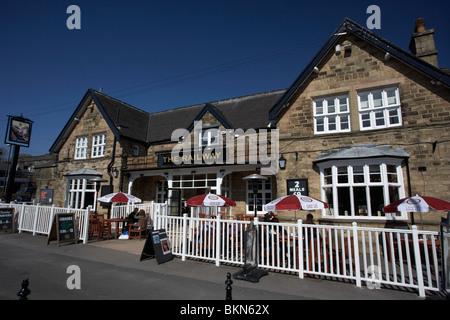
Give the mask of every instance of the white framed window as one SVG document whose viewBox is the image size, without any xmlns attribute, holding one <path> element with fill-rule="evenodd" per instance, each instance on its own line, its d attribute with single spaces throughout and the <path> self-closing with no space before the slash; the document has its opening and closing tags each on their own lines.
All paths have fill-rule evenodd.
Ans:
<svg viewBox="0 0 450 320">
<path fill-rule="evenodd" d="M 247 200 L 246 198 L 247 208 L 247 214 L 254 214 L 255 206 L 255 200 L 253 188 L 253 184 L 256 183 L 257 185 L 256 204 L 257 214 L 264 214 L 263 205 L 272 201 L 272 182 L 270 178 L 263 181 L 247 181 L 246 187 L 247 193 L 246 191 Z"/>
<path fill-rule="evenodd" d="M 74 159 L 86 159 L 88 143 L 88 137 L 86 136 L 82 137 L 78 137 L 76 140 L 75 151 Z"/>
<path fill-rule="evenodd" d="M 402 124 L 401 111 L 401 107 L 398 88 L 394 87 L 395 88 L 389 88 L 378 90 L 367 91 L 358 93 L 358 102 L 360 122 L 360 126 L 361 130 L 370 130 L 390 127 L 401 126 Z"/>
<path fill-rule="evenodd" d="M 323 98 L 313 100 L 314 118 L 314 130 L 315 134 L 319 134 L 341 132 L 350 132 L 350 117 L 348 95 Z"/>
<path fill-rule="evenodd" d="M 172 188 L 191 189 L 207 189 L 209 188 L 215 192 L 216 192 L 217 188 L 217 175 L 218 174 L 214 173 L 194 174 L 181 174 L 180 175 L 174 174 L 172 180 Z"/>
<path fill-rule="evenodd" d="M 68 204 L 71 208 L 80 209 L 84 209 L 91 205 L 95 210 L 96 203 L 95 199 L 96 193 L 95 183 L 91 183 L 86 179 L 71 179 L 69 185 L 68 200 Z"/>
<path fill-rule="evenodd" d="M 92 148 L 91 157 L 94 158 L 103 157 L 105 152 L 106 139 L 106 135 L 104 134 L 100 134 L 98 135 L 94 135 L 93 137 L 92 144 Z"/>
<path fill-rule="evenodd" d="M 329 211 L 325 211 L 324 216 L 332 217 L 341 219 L 350 218 L 391 219 L 392 215 L 386 216 L 382 209 L 384 206 L 405 196 L 404 189 L 401 165 L 401 160 L 395 159 L 369 159 L 350 162 L 342 160 L 326 164 L 320 164 L 320 175 L 322 198 L 329 206 Z M 402 216 L 399 218 L 406 218 L 406 216 Z"/>
<path fill-rule="evenodd" d="M 218 127 L 220 126 L 216 125 L 218 126 L 204 127 L 202 128 L 201 133 L 199 136 L 199 146 L 202 147 L 211 146 L 215 146 L 219 144 L 219 135 L 220 133 Z"/>
<path fill-rule="evenodd" d="M 165 180 L 158 180 L 156 183 L 156 203 L 164 203 L 165 199 L 167 185 L 167 181 Z"/>
</svg>

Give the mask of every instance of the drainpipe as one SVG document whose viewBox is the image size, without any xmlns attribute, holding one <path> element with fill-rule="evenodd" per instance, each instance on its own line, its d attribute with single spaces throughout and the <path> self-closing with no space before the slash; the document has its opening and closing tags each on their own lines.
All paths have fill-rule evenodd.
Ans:
<svg viewBox="0 0 450 320">
<path fill-rule="evenodd" d="M 114 139 L 112 152 L 111 161 L 108 165 L 107 170 L 107 172 L 110 178 L 110 182 L 109 183 L 111 187 L 113 183 L 113 181 L 112 168 L 115 162 L 116 144 L 117 140 L 115 136 L 114 135 Z"/>
<path fill-rule="evenodd" d="M 113 176 L 111 171 L 115 161 L 116 145 L 117 140 L 115 136 L 114 137 L 113 148 L 112 152 L 111 161 L 108 165 L 107 170 L 107 172 L 110 178 L 109 181 L 110 188 L 111 187 L 113 186 Z M 111 203 L 108 207 L 107 216 L 109 218 L 110 218 L 111 212 Z"/>
<path fill-rule="evenodd" d="M 407 175 L 408 191 L 408 197 L 411 197 L 412 192 L 411 189 L 410 170 L 409 163 L 409 158 L 405 158 L 406 164 Z M 413 212 L 410 212 L 411 224 L 414 225 L 415 225 L 414 214 Z"/>
</svg>

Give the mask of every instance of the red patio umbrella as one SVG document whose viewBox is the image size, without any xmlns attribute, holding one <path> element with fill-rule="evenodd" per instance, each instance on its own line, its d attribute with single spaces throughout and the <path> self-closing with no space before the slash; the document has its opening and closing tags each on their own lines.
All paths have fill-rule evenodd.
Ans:
<svg viewBox="0 0 450 320">
<path fill-rule="evenodd" d="M 114 193 L 108 194 L 97 199 L 101 202 L 116 203 L 126 203 L 130 202 L 133 203 L 138 203 L 142 202 L 141 199 L 129 194 L 121 192 L 117 192 L 119 193 Z"/>
<path fill-rule="evenodd" d="M 328 204 L 312 197 L 300 195 L 289 195 L 277 199 L 263 206 L 266 211 L 291 210 L 312 210 L 323 209 L 328 208 Z"/>
<path fill-rule="evenodd" d="M 209 193 L 208 194 L 204 194 L 202 195 L 196 196 L 186 201 L 185 205 L 188 207 L 203 207 L 201 206 L 210 207 L 223 207 L 236 206 L 236 202 L 230 199 L 223 196 Z"/>
<path fill-rule="evenodd" d="M 394 213 L 398 211 L 415 212 L 426 212 L 430 211 L 430 208 L 434 210 L 440 210 L 445 211 L 450 210 L 450 202 L 448 201 L 437 198 L 426 196 L 421 196 L 417 195 L 415 196 L 401 199 L 394 202 L 388 205 L 383 208 L 385 213 Z"/>
</svg>

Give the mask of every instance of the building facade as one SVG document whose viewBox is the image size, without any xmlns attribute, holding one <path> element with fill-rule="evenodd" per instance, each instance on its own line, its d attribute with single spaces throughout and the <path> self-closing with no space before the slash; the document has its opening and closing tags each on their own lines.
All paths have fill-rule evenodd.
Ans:
<svg viewBox="0 0 450 320">
<path fill-rule="evenodd" d="M 450 78 L 448 73 L 438 68 L 432 30 L 425 30 L 419 22 L 411 40 L 411 54 L 346 18 L 295 81 L 288 89 L 268 92 L 153 113 L 148 113 L 92 89 L 87 92 L 50 150 L 58 155 L 55 178 L 47 184 L 54 192 L 55 203 L 79 207 L 96 206 L 97 192 L 120 191 L 130 192 L 146 201 L 169 201 L 172 214 L 180 214 L 182 201 L 202 193 L 211 192 L 227 196 L 238 202 L 232 213 L 252 215 L 255 209 L 253 186 L 257 187 L 256 212 L 263 215 L 263 204 L 287 194 L 302 193 L 326 201 L 331 208 L 314 214 L 320 223 L 347 224 L 356 221 L 364 225 L 386 225 L 390 223 L 411 223 L 411 217 L 404 211 L 391 216 L 383 213 L 382 207 L 400 198 L 417 193 L 447 199 L 449 194 L 450 154 Z M 430 228 L 437 225 L 444 214 L 432 212 L 413 217 Z M 280 220 L 303 219 L 307 212 L 278 212 Z M 263 174 L 267 179 L 254 183 L 243 178 L 254 173 Z M 279 159 L 287 160 L 285 168 L 278 168 Z M 99 186 L 94 177 L 102 177 L 105 181 Z"/>
</svg>

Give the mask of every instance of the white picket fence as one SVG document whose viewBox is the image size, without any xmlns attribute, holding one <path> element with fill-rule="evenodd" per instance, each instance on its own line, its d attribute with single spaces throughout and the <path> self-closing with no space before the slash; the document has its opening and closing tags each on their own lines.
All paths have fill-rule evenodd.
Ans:
<svg viewBox="0 0 450 320">
<path fill-rule="evenodd" d="M 258 256 L 258 264 L 260 268 L 295 273 L 302 279 L 306 275 L 352 280 L 359 288 L 364 283 L 371 288 L 378 288 L 382 285 L 405 287 L 418 290 L 420 296 L 424 297 L 426 290 L 439 291 L 441 287 L 440 273 L 441 265 L 439 232 L 418 230 L 415 225 L 409 230 L 358 227 L 356 223 L 350 226 L 307 225 L 299 221 L 295 224 L 289 223 L 272 223 L 260 222 L 255 218 L 254 223 L 258 230 L 259 251 Z M 167 203 L 148 203 L 130 206 L 112 206 L 111 218 L 125 218 L 134 207 L 144 210 L 151 219 L 156 229 L 165 228 L 169 239 L 172 252 L 184 261 L 188 258 L 200 259 L 212 261 L 218 266 L 224 264 L 244 265 L 245 261 L 244 233 L 251 221 L 225 220 L 219 215 L 215 218 L 204 218 L 190 217 L 186 214 L 181 217 L 167 215 Z M 15 223 L 19 232 L 48 235 L 54 215 L 58 213 L 75 213 L 79 238 L 85 244 L 88 240 L 89 216 L 91 209 L 76 209 L 20 204 L 0 204 L 0 207 L 13 207 L 15 211 Z"/>
<path fill-rule="evenodd" d="M 88 241 L 89 219 L 92 208 L 82 209 L 62 208 L 64 207 L 34 205 L 11 203 L 8 204 L 0 203 L 0 207 L 14 208 L 15 216 L 15 225 L 19 233 L 24 232 L 31 232 L 33 235 L 40 234 L 48 236 L 55 215 L 59 213 L 75 213 L 75 217 L 77 224 L 77 229 L 78 240 L 82 241 L 85 245 Z M 167 203 L 152 203 L 132 205 L 120 205 L 112 206 L 111 214 L 111 218 L 126 218 L 131 211 L 136 207 L 143 209 L 150 217 L 153 222 L 155 214 L 165 215 L 167 211 Z"/>
<path fill-rule="evenodd" d="M 425 296 L 425 290 L 440 291 L 440 245 L 438 232 L 422 231 L 413 226 L 411 230 L 389 229 L 358 227 L 356 223 L 349 227 L 339 226 L 312 225 L 304 224 L 300 221 L 296 224 L 288 223 L 273 223 L 260 222 L 256 218 L 254 222 L 259 232 L 259 243 L 258 264 L 260 268 L 290 272 L 302 278 L 306 275 L 353 280 L 357 286 L 361 287 L 363 283 L 370 288 L 379 288 L 382 284 L 392 286 L 412 288 L 418 290 L 420 296 Z M 244 232 L 249 225 L 250 221 L 224 220 L 220 215 L 213 219 L 197 218 L 185 216 L 179 217 L 156 215 L 155 228 L 166 228 L 173 254 L 181 257 L 183 261 L 187 258 L 203 259 L 213 261 L 218 267 L 221 263 L 243 265 L 245 261 Z"/>
<path fill-rule="evenodd" d="M 82 241 L 86 244 L 88 240 L 89 216 L 91 210 L 90 206 L 86 209 L 79 209 L 65 208 L 53 206 L 30 205 L 24 204 L 17 204 L 13 203 L 7 204 L 1 203 L 0 207 L 14 208 L 15 224 L 19 233 L 24 232 L 30 232 L 34 235 L 38 234 L 47 235 L 50 233 L 50 229 L 55 215 L 59 213 L 75 213 L 77 229 L 78 240 Z"/>
</svg>

